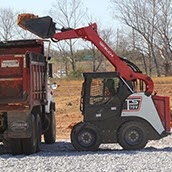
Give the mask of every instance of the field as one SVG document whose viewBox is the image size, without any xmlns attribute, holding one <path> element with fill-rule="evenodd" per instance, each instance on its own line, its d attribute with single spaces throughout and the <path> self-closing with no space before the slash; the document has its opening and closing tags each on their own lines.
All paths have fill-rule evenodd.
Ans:
<svg viewBox="0 0 172 172">
<path fill-rule="evenodd" d="M 74 124 L 82 120 L 82 115 L 79 109 L 80 109 L 80 97 L 81 93 L 82 81 L 67 81 L 63 80 L 58 82 L 59 86 L 60 85 L 58 89 L 54 91 L 54 97 L 56 104 L 56 118 L 57 126 L 56 124 L 57 134 L 57 139 L 69 139 L 71 129 Z"/>
<path fill-rule="evenodd" d="M 54 91 L 54 97 L 56 104 L 57 109 L 56 111 L 57 131 L 57 139 L 69 139 L 72 126 L 76 123 L 82 120 L 82 115 L 79 109 L 80 109 L 80 97 L 81 93 L 82 81 L 81 80 L 73 81 L 60 80 L 58 83 L 60 85 L 58 89 Z M 154 78 L 155 87 L 155 91 L 157 91 L 158 95 L 169 96 L 170 96 L 171 104 L 171 111 L 172 109 L 172 77 L 166 77 L 162 78 Z"/>
<path fill-rule="evenodd" d="M 41 147 L 41 151 L 35 154 L 31 155 L 23 155 L 13 156 L 4 151 L 4 147 L 0 144 L 0 148 L 2 148 L 2 152 L 0 156 L 0 167 L 1 171 L 9 172 L 14 171 L 20 172 L 27 171 L 46 172 L 50 171 L 55 172 L 73 172 L 80 171 L 85 172 L 92 171 L 90 172 L 129 171 L 135 171 L 133 172 L 141 171 L 145 172 L 152 171 L 172 171 L 172 164 L 170 163 L 172 160 L 172 147 L 171 145 L 172 135 L 159 140 L 149 141 L 145 148 L 141 150 L 137 150 L 131 151 L 124 150 L 117 144 L 101 144 L 99 150 L 94 152 L 89 151 L 83 152 L 85 151 L 78 152 L 74 149 L 69 140 L 70 131 L 72 126 L 78 121 L 82 120 L 82 116 L 79 110 L 80 93 L 82 81 L 57 81 L 60 86 L 58 89 L 54 91 L 54 95 L 57 107 L 56 115 L 57 125 L 57 142 L 51 145 L 42 143 Z M 159 79 L 155 78 L 155 88 L 160 95 L 166 95 L 172 97 L 172 93 L 171 89 L 172 85 L 172 82 L 163 78 Z"/>
</svg>

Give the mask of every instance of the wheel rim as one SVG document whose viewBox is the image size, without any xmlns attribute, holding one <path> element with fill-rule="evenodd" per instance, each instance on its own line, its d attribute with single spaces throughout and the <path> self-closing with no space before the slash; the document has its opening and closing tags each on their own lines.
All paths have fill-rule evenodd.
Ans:
<svg viewBox="0 0 172 172">
<path fill-rule="evenodd" d="M 141 143 L 142 139 L 143 133 L 140 129 L 136 128 L 135 129 L 131 129 L 129 130 L 125 133 L 125 137 L 124 138 L 127 143 L 127 144 L 132 145 L 137 145 Z"/>
<path fill-rule="evenodd" d="M 78 136 L 78 143 L 82 146 L 86 147 L 90 147 L 91 146 L 95 143 L 96 139 L 95 135 L 93 131 L 85 130 L 83 131 L 81 131 Z"/>
</svg>

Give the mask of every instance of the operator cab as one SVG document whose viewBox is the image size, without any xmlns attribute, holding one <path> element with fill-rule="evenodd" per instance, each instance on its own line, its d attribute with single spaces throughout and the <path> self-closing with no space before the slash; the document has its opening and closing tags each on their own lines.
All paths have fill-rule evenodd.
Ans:
<svg viewBox="0 0 172 172">
<path fill-rule="evenodd" d="M 131 81 L 125 81 L 116 74 L 116 72 L 103 72 L 99 73 L 85 73 L 83 74 L 84 78 L 84 81 L 82 89 L 81 98 L 81 104 L 80 108 L 84 117 L 84 121 L 88 121 L 103 120 L 110 117 L 115 116 L 120 116 L 120 114 L 122 110 L 124 100 L 131 94 L 132 94 L 132 90 Z"/>
</svg>

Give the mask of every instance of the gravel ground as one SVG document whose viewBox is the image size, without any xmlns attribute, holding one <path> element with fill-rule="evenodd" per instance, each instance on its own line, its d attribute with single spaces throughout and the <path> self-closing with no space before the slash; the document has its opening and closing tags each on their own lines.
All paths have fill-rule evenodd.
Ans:
<svg viewBox="0 0 172 172">
<path fill-rule="evenodd" d="M 63 172 L 71 172 L 75 171 L 80 172 L 90 172 L 94 171 L 96 172 L 109 171 L 107 172 L 116 171 L 168 171 L 172 171 L 172 142 L 172 135 L 158 141 L 152 141 L 147 144 L 146 148 L 140 151 L 125 151 L 121 149 L 121 147 L 116 144 L 105 145 L 101 145 L 100 150 L 96 152 L 76 152 L 72 146 L 69 141 L 60 141 L 52 145 L 42 145 L 42 151 L 36 154 L 25 156 L 23 155 L 13 156 L 5 152 L 5 151 L 2 145 L 1 148 L 2 152 L 0 156 L 0 172 L 7 172 L 9 171 L 14 172 L 33 171 L 42 172 L 46 171 Z"/>
</svg>

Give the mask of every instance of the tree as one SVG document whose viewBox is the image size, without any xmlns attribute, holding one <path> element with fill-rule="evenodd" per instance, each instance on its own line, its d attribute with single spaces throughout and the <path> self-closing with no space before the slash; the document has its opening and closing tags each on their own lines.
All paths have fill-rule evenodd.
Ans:
<svg viewBox="0 0 172 172">
<path fill-rule="evenodd" d="M 171 40 L 170 30 L 171 20 L 170 21 L 171 15 L 171 0 L 120 0 L 122 1 L 115 0 L 111 0 L 113 5 L 115 5 L 115 9 L 118 9 L 118 13 L 119 15 L 117 16 L 122 22 L 128 26 L 138 34 L 141 36 L 143 44 L 139 47 L 140 49 L 144 48 L 144 52 L 146 50 L 149 57 L 149 62 L 148 60 L 150 71 L 149 70 L 151 76 L 152 73 L 152 61 L 154 62 L 157 74 L 159 76 L 161 75 L 160 64 L 161 62 L 162 64 L 162 56 L 159 54 L 167 54 L 170 52 L 171 48 L 170 42 Z M 166 62 L 169 61 L 168 55 L 164 56 Z"/>
<path fill-rule="evenodd" d="M 3 40 L 7 41 L 13 38 L 14 34 L 14 27 L 16 22 L 15 17 L 15 13 L 11 10 L 13 9 L 7 8 L 3 9 L 0 9 L 0 39 Z"/>
<path fill-rule="evenodd" d="M 80 26 L 80 23 L 81 25 L 83 20 L 84 22 L 84 17 L 86 13 L 86 9 L 83 6 L 82 2 L 79 0 L 57 0 L 51 9 L 50 12 L 50 14 L 54 19 L 57 24 L 58 25 L 64 27 L 72 28 L 76 28 Z M 63 51 L 68 51 L 68 53 L 62 53 L 64 54 L 68 54 L 69 60 L 72 66 L 72 70 L 75 71 L 76 69 L 76 63 L 77 57 L 75 54 L 76 48 L 78 45 L 78 41 L 76 40 L 70 40 L 66 41 L 61 41 L 60 44 L 62 44 L 58 47 L 62 47 L 64 46 L 68 48 Z M 61 51 L 64 49 L 60 48 L 60 52 Z"/>
<path fill-rule="evenodd" d="M 158 16 L 157 39 L 158 44 L 157 48 L 160 52 L 160 56 L 163 62 L 163 65 L 165 73 L 166 76 L 171 75 L 172 75 L 172 43 L 171 45 L 172 37 L 172 23 L 171 19 L 172 15 L 172 0 L 162 0 L 164 1 L 160 1 L 161 10 L 161 14 Z"/>
<path fill-rule="evenodd" d="M 5 9 L 0 9 L 0 39 L 3 41 L 7 41 L 13 39 L 20 39 L 35 38 L 36 36 L 28 31 L 25 30 L 21 28 L 17 25 L 17 17 L 19 13 L 20 12 L 15 12 L 15 11 L 9 8 L 3 8 Z"/>
<path fill-rule="evenodd" d="M 16 39 L 30 39 L 39 38 L 37 36 L 28 31 L 23 29 L 24 28 L 20 28 L 16 23 L 14 27 L 15 28 L 14 33 L 15 34 L 14 37 Z"/>
</svg>

